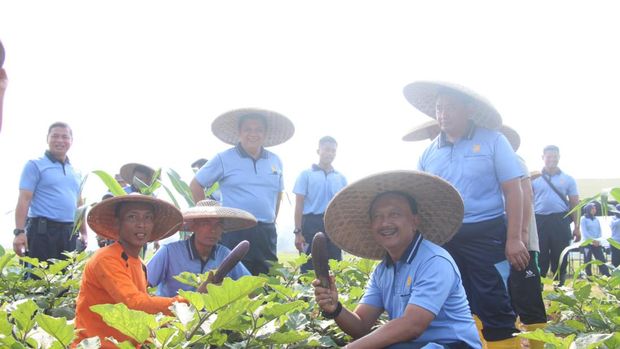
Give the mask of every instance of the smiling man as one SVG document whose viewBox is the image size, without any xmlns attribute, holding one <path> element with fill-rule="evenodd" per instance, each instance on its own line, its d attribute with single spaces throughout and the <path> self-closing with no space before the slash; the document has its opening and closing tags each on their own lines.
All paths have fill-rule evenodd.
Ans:
<svg viewBox="0 0 620 349">
<path fill-rule="evenodd" d="M 202 200 L 194 207 L 190 208 L 183 212 L 186 229 L 194 234 L 188 239 L 175 242 L 165 245 L 157 252 L 149 262 L 147 266 L 149 284 L 157 287 L 157 295 L 170 297 L 176 295 L 179 289 L 188 290 L 196 290 L 191 286 L 178 281 L 173 278 L 183 272 L 189 272 L 197 274 L 202 274 L 210 270 L 218 268 L 221 263 L 230 253 L 230 249 L 218 243 L 223 233 L 250 228 L 256 225 L 256 220 L 254 216 L 247 212 L 237 209 L 221 207 L 217 201 L 211 200 Z M 228 276 L 235 280 L 245 275 L 251 275 L 243 264 L 239 263 L 230 272 Z"/>
<path fill-rule="evenodd" d="M 437 177 L 415 171 L 394 171 L 369 176 L 346 187 L 334 197 L 327 209 L 325 217 L 326 230 L 333 242 L 344 250 L 359 257 L 383 260 L 373 272 L 358 306 L 352 311 L 345 309 L 338 300 L 335 278 L 331 276 L 330 289 L 321 287 L 319 280 L 314 280 L 315 296 L 325 318 L 334 319 L 341 329 L 356 339 L 346 348 L 481 348 L 480 342 L 456 264 L 447 251 L 438 246 L 450 240 L 460 226 L 463 215 L 463 204 L 457 191 L 448 183 Z M 372 330 L 380 316 L 386 310 L 390 320 L 376 329 Z"/>
<path fill-rule="evenodd" d="M 182 226 L 182 215 L 173 205 L 158 199 L 138 194 L 131 194 L 105 200 L 95 205 L 88 215 L 88 224 L 97 234 L 117 242 L 100 249 L 90 258 L 85 267 L 76 304 L 76 314 L 75 325 L 79 332 L 75 344 L 86 338 L 99 336 L 103 348 L 117 348 L 114 344 L 104 339 L 111 336 L 121 342 L 130 339 L 105 323 L 100 315 L 91 311 L 89 307 L 99 304 L 111 304 L 124 303 L 129 309 L 140 310 L 152 314 L 161 313 L 172 315 L 169 307 L 176 301 L 185 301 L 179 297 L 162 297 L 150 296 L 147 292 L 146 268 L 139 257 L 140 250 L 145 243 L 167 237 L 175 233 Z"/>
<path fill-rule="evenodd" d="M 76 209 L 81 204 L 80 191 L 81 177 L 74 169 L 67 155 L 73 140 L 72 131 L 68 124 L 61 122 L 56 122 L 49 127 L 47 137 L 48 149 L 42 157 L 27 162 L 21 175 L 19 187 L 19 196 L 15 211 L 15 223 L 13 249 L 20 256 L 27 256 L 37 258 L 42 261 L 52 258 L 63 259 L 62 252 L 75 250 L 76 246 L 77 236 L 72 234 Z M 80 238 L 86 247 L 87 233 L 86 226 L 82 225 Z"/>
</svg>

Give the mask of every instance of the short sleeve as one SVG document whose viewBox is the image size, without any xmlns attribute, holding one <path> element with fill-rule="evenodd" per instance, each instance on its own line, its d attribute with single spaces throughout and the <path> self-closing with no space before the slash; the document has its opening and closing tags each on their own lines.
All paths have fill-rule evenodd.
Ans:
<svg viewBox="0 0 620 349">
<path fill-rule="evenodd" d="M 379 270 L 384 268 L 377 267 L 374 271 L 369 280 L 366 287 L 364 294 L 360 300 L 360 304 L 366 304 L 381 309 L 385 309 L 383 302 L 382 292 L 378 283 L 378 281 L 380 278 L 380 274 Z"/>
<path fill-rule="evenodd" d="M 209 188 L 222 178 L 224 171 L 223 161 L 221 155 L 222 154 L 217 154 L 213 160 L 207 162 L 196 174 L 195 178 L 198 183 L 204 188 Z"/>
<path fill-rule="evenodd" d="M 34 161 L 31 160 L 27 162 L 23 169 L 20 179 L 19 189 L 28 191 L 33 192 L 35 191 L 38 182 L 40 178 L 40 173 Z"/>
<path fill-rule="evenodd" d="M 439 256 L 434 256 L 427 261 L 417 270 L 414 283 L 408 303 L 417 305 L 437 315 L 445 303 L 459 278 L 452 263 L 443 257 Z"/>
</svg>

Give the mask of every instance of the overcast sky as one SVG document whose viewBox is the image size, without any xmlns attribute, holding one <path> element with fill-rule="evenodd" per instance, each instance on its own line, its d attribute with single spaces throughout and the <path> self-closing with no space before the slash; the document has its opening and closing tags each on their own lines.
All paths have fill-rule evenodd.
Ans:
<svg viewBox="0 0 620 349">
<path fill-rule="evenodd" d="M 192 178 L 189 164 L 199 157 L 209 158 L 228 147 L 210 133 L 210 122 L 224 111 L 244 107 L 257 107 L 275 110 L 289 117 L 297 127 L 293 139 L 272 149 L 283 159 L 286 189 L 289 193 L 299 172 L 316 160 L 316 142 L 323 135 L 333 135 L 341 144 L 335 165 L 351 181 L 382 170 L 415 169 L 418 156 L 428 143 L 406 143 L 400 139 L 412 127 L 429 119 L 406 102 L 401 88 L 416 80 L 444 80 L 468 86 L 492 101 L 507 123 L 522 135 L 521 154 L 532 170 L 542 167 L 541 150 L 546 144 L 557 144 L 562 150 L 561 168 L 578 178 L 620 177 L 618 100 L 620 24 L 616 2 L 536 1 L 233 1 L 0 1 L 0 37 L 7 51 L 5 66 L 10 80 L 5 99 L 4 123 L 0 139 L 0 150 L 5 159 L 0 174 L 0 242 L 7 247 L 12 240 L 13 212 L 17 200 L 19 176 L 26 160 L 44 153 L 47 126 L 58 119 L 71 124 L 75 141 L 69 155 L 73 164 L 85 173 L 98 168 L 113 173 L 125 162 L 141 162 L 154 167 L 172 167 L 188 181 Z M 285 202 L 278 222 L 280 234 L 292 234 L 292 206 Z M 94 176 L 86 184 L 85 194 L 89 203 L 98 200 L 104 189 Z"/>
</svg>

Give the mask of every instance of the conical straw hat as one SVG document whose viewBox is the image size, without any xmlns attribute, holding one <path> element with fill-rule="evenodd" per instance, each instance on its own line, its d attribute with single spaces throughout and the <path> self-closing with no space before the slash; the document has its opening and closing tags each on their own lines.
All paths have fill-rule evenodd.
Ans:
<svg viewBox="0 0 620 349">
<path fill-rule="evenodd" d="M 235 145 L 239 142 L 239 136 L 238 132 L 240 117 L 256 115 L 266 119 L 267 127 L 265 136 L 264 147 L 274 146 L 285 142 L 292 137 L 295 131 L 294 125 L 288 118 L 281 114 L 272 111 L 254 108 L 245 108 L 230 111 L 221 115 L 214 120 L 212 124 L 212 131 L 214 135 L 222 141 L 228 144 Z"/>
<path fill-rule="evenodd" d="M 218 201 L 206 199 L 198 202 L 196 206 L 187 209 L 183 211 L 183 217 L 185 221 L 200 219 L 214 218 L 218 218 L 222 220 L 223 228 L 225 232 L 235 231 L 249 228 L 255 226 L 257 223 L 257 219 L 249 212 L 239 209 L 228 207 L 222 207 Z"/>
</svg>

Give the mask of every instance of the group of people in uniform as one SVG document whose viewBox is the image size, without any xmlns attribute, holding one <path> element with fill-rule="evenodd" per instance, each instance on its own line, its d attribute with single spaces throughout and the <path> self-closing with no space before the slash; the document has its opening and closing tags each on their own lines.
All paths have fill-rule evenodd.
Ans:
<svg viewBox="0 0 620 349">
<path fill-rule="evenodd" d="M 541 274 L 545 276 L 549 265 L 561 284 L 565 266 L 558 266 L 559 251 L 581 236 L 577 223 L 572 232 L 566 213 L 579 202 L 575 181 L 558 168 L 559 148 L 552 146 L 543 151 L 544 168 L 533 181 L 524 162 L 514 153 L 521 143 L 517 132 L 503 124 L 500 114 L 487 99 L 464 87 L 450 83 L 419 81 L 404 87 L 405 98 L 417 109 L 435 120 L 415 128 L 402 139 L 409 141 L 431 140 L 419 158 L 416 171 L 393 171 L 375 174 L 350 184 L 332 165 L 337 151 L 338 141 L 328 136 L 319 139 L 317 153 L 320 161 L 301 173 L 295 183 L 295 247 L 306 254 L 316 232 L 327 233 L 330 259 L 342 259 L 341 249 L 355 256 L 380 260 L 370 278 L 360 304 L 353 310 L 344 308 L 339 301 L 336 280 L 332 277 L 328 288 L 314 280 L 315 296 L 323 317 L 335 320 L 342 330 L 354 338 L 347 348 L 519 348 L 517 316 L 528 331 L 544 327 L 547 320 L 541 293 Z M 233 147 L 215 155 L 197 171 L 189 186 L 196 205 L 181 212 L 166 201 L 137 193 L 106 198 L 88 212 L 87 223 L 94 232 L 113 243 L 97 251 L 86 264 L 77 303 L 76 326 L 80 332 L 76 342 L 89 337 L 100 337 L 103 348 L 113 345 L 103 339 L 111 336 L 122 341 L 128 338 L 104 323 L 89 307 L 96 304 L 125 303 L 129 308 L 154 313 L 170 314 L 170 304 L 187 301 L 177 295 L 178 289 L 194 289 L 173 279 L 181 272 L 203 273 L 217 267 L 240 241 L 250 241 L 250 250 L 229 276 L 235 279 L 248 275 L 266 274 L 277 257 L 275 224 L 283 190 L 283 166 L 279 156 L 265 148 L 285 142 L 294 135 L 294 124 L 284 115 L 268 110 L 249 108 L 230 111 L 213 120 L 212 133 Z M 57 122 L 48 128 L 48 150 L 43 157 L 28 162 L 22 175 L 16 217 L 14 248 L 17 254 L 46 259 L 63 257 L 59 252 L 75 248 L 76 237 L 70 234 L 79 202 L 79 181 L 66 154 L 73 142 L 70 126 Z M 146 243 L 166 238 L 180 230 L 194 232 L 189 238 L 162 246 L 145 267 L 139 255 Z M 139 177 L 137 164 L 124 177 L 130 186 Z M 214 200 L 204 192 L 217 184 L 219 201 Z M 375 324 L 385 311 L 390 320 L 374 330 Z M 148 295 L 147 286 L 157 286 L 157 296 Z M 530 348 L 543 348 L 540 342 L 531 341 Z"/>
</svg>

